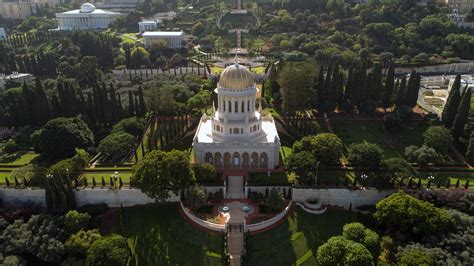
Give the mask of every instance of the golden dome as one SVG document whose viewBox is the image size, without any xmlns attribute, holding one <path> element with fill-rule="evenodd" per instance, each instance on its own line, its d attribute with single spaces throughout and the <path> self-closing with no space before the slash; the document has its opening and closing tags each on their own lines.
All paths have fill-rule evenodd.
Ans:
<svg viewBox="0 0 474 266">
<path fill-rule="evenodd" d="M 229 66 L 224 69 L 220 75 L 219 86 L 223 88 L 232 89 L 246 89 L 254 86 L 254 79 L 251 71 L 246 67 L 237 63 Z"/>
</svg>

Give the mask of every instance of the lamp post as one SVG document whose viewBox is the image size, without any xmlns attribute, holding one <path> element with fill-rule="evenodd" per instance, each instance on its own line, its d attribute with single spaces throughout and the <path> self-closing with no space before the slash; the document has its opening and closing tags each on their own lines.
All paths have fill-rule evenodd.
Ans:
<svg viewBox="0 0 474 266">
<path fill-rule="evenodd" d="M 362 181 L 364 186 L 366 185 L 365 182 L 368 177 L 368 175 L 367 175 L 364 173 L 363 175 L 362 173 L 360 177 Z"/>
</svg>

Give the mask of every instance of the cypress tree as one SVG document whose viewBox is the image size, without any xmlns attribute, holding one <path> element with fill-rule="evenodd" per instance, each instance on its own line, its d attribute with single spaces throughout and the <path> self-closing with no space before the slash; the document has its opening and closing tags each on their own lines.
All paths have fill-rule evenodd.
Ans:
<svg viewBox="0 0 474 266">
<path fill-rule="evenodd" d="M 106 185 L 104 177 L 102 175 L 101 179 L 101 183 L 102 187 L 105 187 Z"/>
<path fill-rule="evenodd" d="M 466 153 L 466 159 L 471 163 L 473 163 L 474 161 L 474 130 L 471 134 L 468 147 Z"/>
<path fill-rule="evenodd" d="M 135 115 L 138 116 L 139 114 L 140 107 L 139 104 L 137 97 L 136 99 L 135 97 L 134 101 L 134 105 L 135 105 L 134 109 L 135 111 Z"/>
<path fill-rule="evenodd" d="M 35 88 L 34 95 L 35 99 L 34 104 L 34 108 L 35 116 L 37 117 L 37 121 L 39 124 L 43 124 L 47 122 L 51 118 L 50 109 L 49 103 L 47 97 L 40 80 L 36 77 L 35 84 Z"/>
<path fill-rule="evenodd" d="M 388 69 L 387 76 L 385 81 L 385 85 L 383 93 L 382 102 L 382 106 L 385 110 L 386 109 L 393 105 L 392 104 L 392 97 L 395 83 L 394 82 L 394 65 L 392 61 Z"/>
<path fill-rule="evenodd" d="M 95 187 L 96 187 L 96 181 L 94 175 L 92 181 L 92 186 Z"/>
<path fill-rule="evenodd" d="M 441 116 L 443 124 L 444 124 L 446 128 L 451 128 L 452 125 L 456 115 L 459 104 L 461 100 L 461 94 L 460 90 L 461 84 L 461 76 L 457 75 L 454 82 L 452 86 L 445 105 Z"/>
<path fill-rule="evenodd" d="M 123 186 L 123 182 L 121 177 L 119 177 L 119 187 L 122 188 Z"/>
<path fill-rule="evenodd" d="M 10 187 L 10 182 L 8 178 L 9 177 L 5 177 L 5 185 L 8 187 Z"/>
<path fill-rule="evenodd" d="M 318 111 L 319 112 L 323 112 L 322 108 L 324 101 L 323 99 L 324 95 L 324 83 L 325 85 L 324 76 L 324 70 L 323 66 L 321 66 L 319 72 L 319 74 L 317 82 L 316 82 L 314 88 L 315 86 L 316 104 L 316 108 Z"/>
<path fill-rule="evenodd" d="M 420 79 L 419 74 L 418 74 L 413 70 L 408 81 L 407 90 L 405 98 L 405 104 L 411 108 L 415 107 L 417 102 L 420 85 L 420 83 L 419 85 Z"/>
<path fill-rule="evenodd" d="M 117 101 L 116 94 L 113 84 L 112 83 L 110 84 L 109 95 L 111 108 L 111 116 L 112 122 L 115 122 L 119 120 L 120 118 L 119 110 Z"/>
<path fill-rule="evenodd" d="M 399 106 L 404 105 L 405 101 L 406 89 L 406 76 L 403 76 L 399 83 L 399 85 L 397 89 L 395 100 L 397 106 Z"/>
<path fill-rule="evenodd" d="M 382 80 L 382 69 L 380 64 L 379 63 L 375 63 L 372 72 L 372 76 L 371 83 L 369 89 L 369 93 L 368 97 L 372 103 L 376 106 L 378 106 L 381 101 L 383 91 Z"/>
<path fill-rule="evenodd" d="M 458 178 L 456 183 L 455 186 L 457 188 L 459 188 L 460 184 L 460 179 Z"/>
<path fill-rule="evenodd" d="M 129 90 L 128 93 L 128 113 L 129 117 L 133 117 L 135 114 L 135 109 L 133 95 L 131 90 Z"/>
<path fill-rule="evenodd" d="M 469 179 L 468 179 L 465 184 L 464 188 L 467 189 L 469 189 Z"/>
<path fill-rule="evenodd" d="M 345 86 L 344 95 L 344 101 L 350 105 L 352 105 L 353 101 L 354 88 L 353 87 L 353 80 L 354 70 L 353 66 L 350 66 L 348 73 L 348 78 Z"/>
<path fill-rule="evenodd" d="M 457 110 L 457 113 L 454 120 L 451 128 L 451 132 L 453 136 L 454 139 L 458 139 L 463 135 L 465 126 L 468 122 L 470 110 L 471 98 L 472 92 L 471 94 L 471 89 L 466 86 L 464 92 L 462 99 Z"/>
<path fill-rule="evenodd" d="M 144 116 L 146 113 L 146 106 L 144 98 L 143 91 L 142 87 L 141 86 L 138 88 L 138 92 L 139 108 L 139 114 L 140 116 Z"/>
</svg>

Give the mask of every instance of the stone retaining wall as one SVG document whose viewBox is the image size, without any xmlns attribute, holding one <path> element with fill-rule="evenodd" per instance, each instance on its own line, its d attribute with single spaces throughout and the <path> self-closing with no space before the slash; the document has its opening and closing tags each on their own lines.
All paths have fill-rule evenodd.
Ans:
<svg viewBox="0 0 474 266">
<path fill-rule="evenodd" d="M 385 190 L 381 191 L 374 189 L 353 190 L 345 189 L 301 189 L 293 188 L 292 193 L 292 200 L 296 202 L 303 202 L 312 199 L 317 198 L 322 205 L 326 205 L 339 206 L 348 209 L 352 206 L 352 208 L 365 205 L 373 205 L 390 194 L 394 193 L 396 190 Z"/>
<path fill-rule="evenodd" d="M 91 188 L 83 189 L 81 188 L 74 191 L 76 198 L 77 206 L 82 206 L 88 204 L 93 204 L 104 203 L 111 207 L 118 207 L 122 205 L 126 207 L 141 204 L 153 203 L 155 201 L 138 189 L 109 189 Z M 36 188 L 16 189 L 10 188 L 0 188 L 0 197 L 3 202 L 3 206 L 15 206 L 22 205 L 33 202 L 42 206 L 46 206 L 45 191 L 44 189 Z M 170 198 L 166 201 L 171 202 L 176 202 L 180 201 L 180 197 L 171 193 Z"/>
</svg>

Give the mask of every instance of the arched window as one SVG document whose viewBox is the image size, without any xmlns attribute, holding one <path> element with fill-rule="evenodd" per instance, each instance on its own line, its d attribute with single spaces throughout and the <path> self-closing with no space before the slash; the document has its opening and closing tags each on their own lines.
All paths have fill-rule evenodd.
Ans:
<svg viewBox="0 0 474 266">
<path fill-rule="evenodd" d="M 250 100 L 248 100 L 247 103 L 247 111 L 250 112 Z"/>
<path fill-rule="evenodd" d="M 231 101 L 228 101 L 228 105 L 229 109 L 228 107 L 230 114 L 232 112 L 232 108 Z"/>
<path fill-rule="evenodd" d="M 236 113 L 240 112 L 238 110 L 238 103 L 236 100 L 234 103 L 235 109 L 235 113 Z"/>
<path fill-rule="evenodd" d="M 257 126 L 255 124 L 253 127 L 253 131 L 256 131 L 257 130 Z"/>
<path fill-rule="evenodd" d="M 234 128 L 233 130 L 233 134 L 239 134 L 239 128 Z"/>
<path fill-rule="evenodd" d="M 223 109 L 224 113 L 226 110 L 225 105 L 226 107 L 225 102 L 225 100 L 222 101 Z"/>
<path fill-rule="evenodd" d="M 240 129 L 240 134 L 243 134 L 243 128 Z"/>
<path fill-rule="evenodd" d="M 241 112 L 244 113 L 245 111 L 244 101 L 242 101 L 241 104 Z"/>
</svg>

